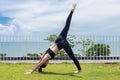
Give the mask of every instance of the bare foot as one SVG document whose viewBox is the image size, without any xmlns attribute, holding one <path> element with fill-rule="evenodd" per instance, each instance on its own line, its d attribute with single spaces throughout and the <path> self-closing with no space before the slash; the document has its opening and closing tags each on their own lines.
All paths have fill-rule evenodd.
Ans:
<svg viewBox="0 0 120 80">
<path fill-rule="evenodd" d="M 72 6 L 72 11 L 74 11 L 76 7 L 77 4 L 75 2 Z"/>
<path fill-rule="evenodd" d="M 80 73 L 81 71 L 82 70 L 78 70 L 73 73 L 77 74 L 75 73 Z"/>
</svg>

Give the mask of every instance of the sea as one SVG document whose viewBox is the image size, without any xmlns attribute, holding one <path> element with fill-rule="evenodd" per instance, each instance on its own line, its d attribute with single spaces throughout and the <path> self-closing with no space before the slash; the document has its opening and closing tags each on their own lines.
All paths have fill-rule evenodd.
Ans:
<svg viewBox="0 0 120 80">
<path fill-rule="evenodd" d="M 44 53 L 47 48 L 49 48 L 50 44 L 49 42 L 0 42 L 0 53 L 7 54 L 6 56 L 13 57 L 18 57 L 27 56 L 28 53 L 38 53 L 36 54 Z"/>
<path fill-rule="evenodd" d="M 49 42 L 33 42 L 35 41 L 31 42 L 25 42 L 27 41 L 23 42 L 25 41 L 21 42 L 0 42 L 0 54 L 3 53 L 4 54 L 8 54 L 5 56 L 10 57 L 18 57 L 27 56 L 28 53 L 37 53 L 38 54 L 43 53 L 49 48 L 50 44 Z M 117 43 L 108 43 L 110 46 L 110 52 L 111 52 L 110 56 L 120 56 L 120 42 L 115 42 Z M 81 46 L 76 46 L 78 47 L 73 48 L 74 53 L 77 54 L 81 53 L 82 54 L 80 51 L 77 50 L 81 48 Z"/>
</svg>

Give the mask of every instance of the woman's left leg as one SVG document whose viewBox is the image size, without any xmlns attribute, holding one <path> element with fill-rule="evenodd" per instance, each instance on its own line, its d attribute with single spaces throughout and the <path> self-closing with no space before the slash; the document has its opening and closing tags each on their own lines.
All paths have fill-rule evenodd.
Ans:
<svg viewBox="0 0 120 80">
<path fill-rule="evenodd" d="M 65 44 L 63 48 L 65 51 L 74 62 L 74 63 L 76 66 L 79 72 L 80 70 L 81 72 L 81 67 L 78 60 L 77 59 L 74 55 L 72 50 L 68 42 L 66 41 L 65 40 Z"/>
<path fill-rule="evenodd" d="M 63 29 L 59 35 L 60 38 L 60 36 L 63 37 L 65 40 L 67 36 L 67 34 L 69 29 L 72 16 L 73 12 L 71 9 L 71 12 L 70 12 L 66 21 L 66 23 Z"/>
</svg>

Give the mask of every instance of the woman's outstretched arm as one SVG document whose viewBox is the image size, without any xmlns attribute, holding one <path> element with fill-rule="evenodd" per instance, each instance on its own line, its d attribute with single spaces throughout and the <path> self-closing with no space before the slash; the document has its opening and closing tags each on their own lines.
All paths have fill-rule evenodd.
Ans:
<svg viewBox="0 0 120 80">
<path fill-rule="evenodd" d="M 43 59 L 40 59 L 38 63 L 32 68 L 33 69 L 28 71 L 24 74 L 31 74 L 42 65 L 45 63 L 47 62 L 45 61 L 47 61 L 51 58 L 49 54 L 44 54 L 42 58 Z"/>
</svg>

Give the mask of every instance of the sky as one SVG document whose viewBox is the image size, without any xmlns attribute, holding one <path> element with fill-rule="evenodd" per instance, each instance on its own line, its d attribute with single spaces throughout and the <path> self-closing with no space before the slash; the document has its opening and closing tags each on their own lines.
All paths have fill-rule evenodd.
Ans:
<svg viewBox="0 0 120 80">
<path fill-rule="evenodd" d="M 77 6 L 72 18 L 69 34 L 72 34 L 77 36 L 82 35 L 119 35 L 120 33 L 120 0 L 0 0 L 0 35 L 34 35 L 41 36 L 41 38 L 44 38 L 50 35 L 51 34 L 59 34 L 63 27 L 64 27 L 66 19 L 70 11 L 71 7 L 73 3 L 77 3 Z"/>
</svg>

